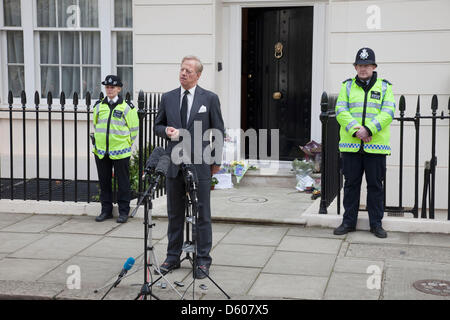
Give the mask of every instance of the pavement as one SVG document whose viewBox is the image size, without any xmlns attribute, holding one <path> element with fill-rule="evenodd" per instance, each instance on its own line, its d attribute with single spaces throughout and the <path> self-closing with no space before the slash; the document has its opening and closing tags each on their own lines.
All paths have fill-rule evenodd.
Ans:
<svg viewBox="0 0 450 320">
<path fill-rule="evenodd" d="M 389 231 L 387 239 L 379 239 L 364 229 L 341 236 L 334 236 L 332 228 L 305 226 L 302 214 L 318 203 L 311 200 L 309 195 L 287 188 L 271 187 L 237 188 L 230 190 L 216 190 L 212 191 L 213 235 L 212 264 L 210 272 L 211 279 L 234 300 L 301 299 L 323 300 L 346 299 L 352 300 L 439 299 L 450 300 L 450 234 Z M 143 261 L 144 231 L 143 218 L 138 215 L 124 224 L 115 223 L 115 219 L 97 223 L 92 215 L 47 214 L 0 212 L 0 298 L 51 299 L 78 299 L 99 300 L 116 279 L 128 257 L 135 257 L 136 263 L 117 287 L 111 290 L 106 299 L 134 299 L 140 292 L 144 279 Z M 201 300 L 225 300 L 225 296 L 210 279 L 192 281 L 192 267 L 187 259 L 180 267 L 153 284 L 153 294 L 164 300 L 190 299 Z M 151 231 L 156 265 L 164 261 L 167 242 L 167 222 L 162 199 L 155 201 L 152 220 L 155 224 Z M 426 293 L 415 288 L 414 283 L 421 280 L 429 280 L 421 286 Z M 184 287 L 175 287 L 174 281 L 182 282 Z"/>
</svg>

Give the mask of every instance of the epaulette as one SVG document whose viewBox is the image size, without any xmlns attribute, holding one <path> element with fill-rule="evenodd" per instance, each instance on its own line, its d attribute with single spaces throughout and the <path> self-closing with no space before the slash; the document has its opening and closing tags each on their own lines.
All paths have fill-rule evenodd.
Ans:
<svg viewBox="0 0 450 320">
<path fill-rule="evenodd" d="M 130 109 L 134 109 L 135 108 L 134 104 L 130 101 L 125 100 L 127 101 L 125 102 L 132 108 Z"/>
<path fill-rule="evenodd" d="M 381 81 L 388 83 L 386 84 L 392 85 L 392 83 L 385 79 L 384 79 Z"/>
<path fill-rule="evenodd" d="M 102 102 L 102 99 L 97 100 L 94 104 L 93 107 L 94 109 L 95 107 L 95 106 Z"/>
<path fill-rule="evenodd" d="M 345 83 L 352 80 L 352 78 L 349 78 L 344 81 L 341 83 Z"/>
</svg>

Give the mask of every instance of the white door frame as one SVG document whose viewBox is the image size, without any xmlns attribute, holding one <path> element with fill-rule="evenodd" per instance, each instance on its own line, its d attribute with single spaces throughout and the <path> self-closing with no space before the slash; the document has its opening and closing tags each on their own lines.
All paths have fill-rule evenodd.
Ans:
<svg viewBox="0 0 450 320">
<path fill-rule="evenodd" d="M 224 2 L 223 5 L 229 7 L 229 13 L 226 30 L 229 30 L 228 35 L 228 49 L 225 53 L 228 57 L 228 65 L 233 67 L 229 69 L 228 79 L 227 83 L 228 87 L 226 91 L 228 104 L 230 108 L 229 112 L 234 116 L 229 118 L 229 128 L 240 128 L 241 126 L 241 58 L 242 26 L 242 8 L 263 7 L 274 7 L 313 6 L 313 28 L 312 77 L 311 81 L 312 85 L 311 98 L 311 140 L 321 142 L 321 124 L 319 119 L 320 113 L 320 98 L 324 89 L 326 53 L 325 54 L 326 42 L 326 3 L 302 3 L 289 1 L 281 2 L 253 3 L 255 2 Z M 240 158 L 239 151 L 240 147 L 238 142 L 238 157 Z"/>
</svg>

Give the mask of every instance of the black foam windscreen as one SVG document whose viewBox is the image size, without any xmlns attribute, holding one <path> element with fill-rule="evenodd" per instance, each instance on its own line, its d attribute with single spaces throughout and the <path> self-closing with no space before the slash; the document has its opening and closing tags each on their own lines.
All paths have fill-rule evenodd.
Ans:
<svg viewBox="0 0 450 320">
<path fill-rule="evenodd" d="M 146 164 L 145 170 L 148 171 L 154 170 L 157 166 L 159 159 L 166 153 L 163 147 L 156 147 L 151 154 Z"/>
<path fill-rule="evenodd" d="M 166 154 L 165 154 L 161 156 L 156 167 L 155 172 L 164 176 L 166 176 L 171 162 L 170 157 Z"/>
</svg>

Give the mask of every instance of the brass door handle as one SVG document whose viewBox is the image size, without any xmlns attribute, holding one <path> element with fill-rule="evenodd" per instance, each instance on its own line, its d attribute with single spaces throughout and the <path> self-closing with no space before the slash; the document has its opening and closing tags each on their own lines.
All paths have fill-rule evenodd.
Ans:
<svg viewBox="0 0 450 320">
<path fill-rule="evenodd" d="M 274 100 L 280 100 L 282 96 L 281 92 L 274 92 L 272 97 L 273 97 Z"/>
</svg>

